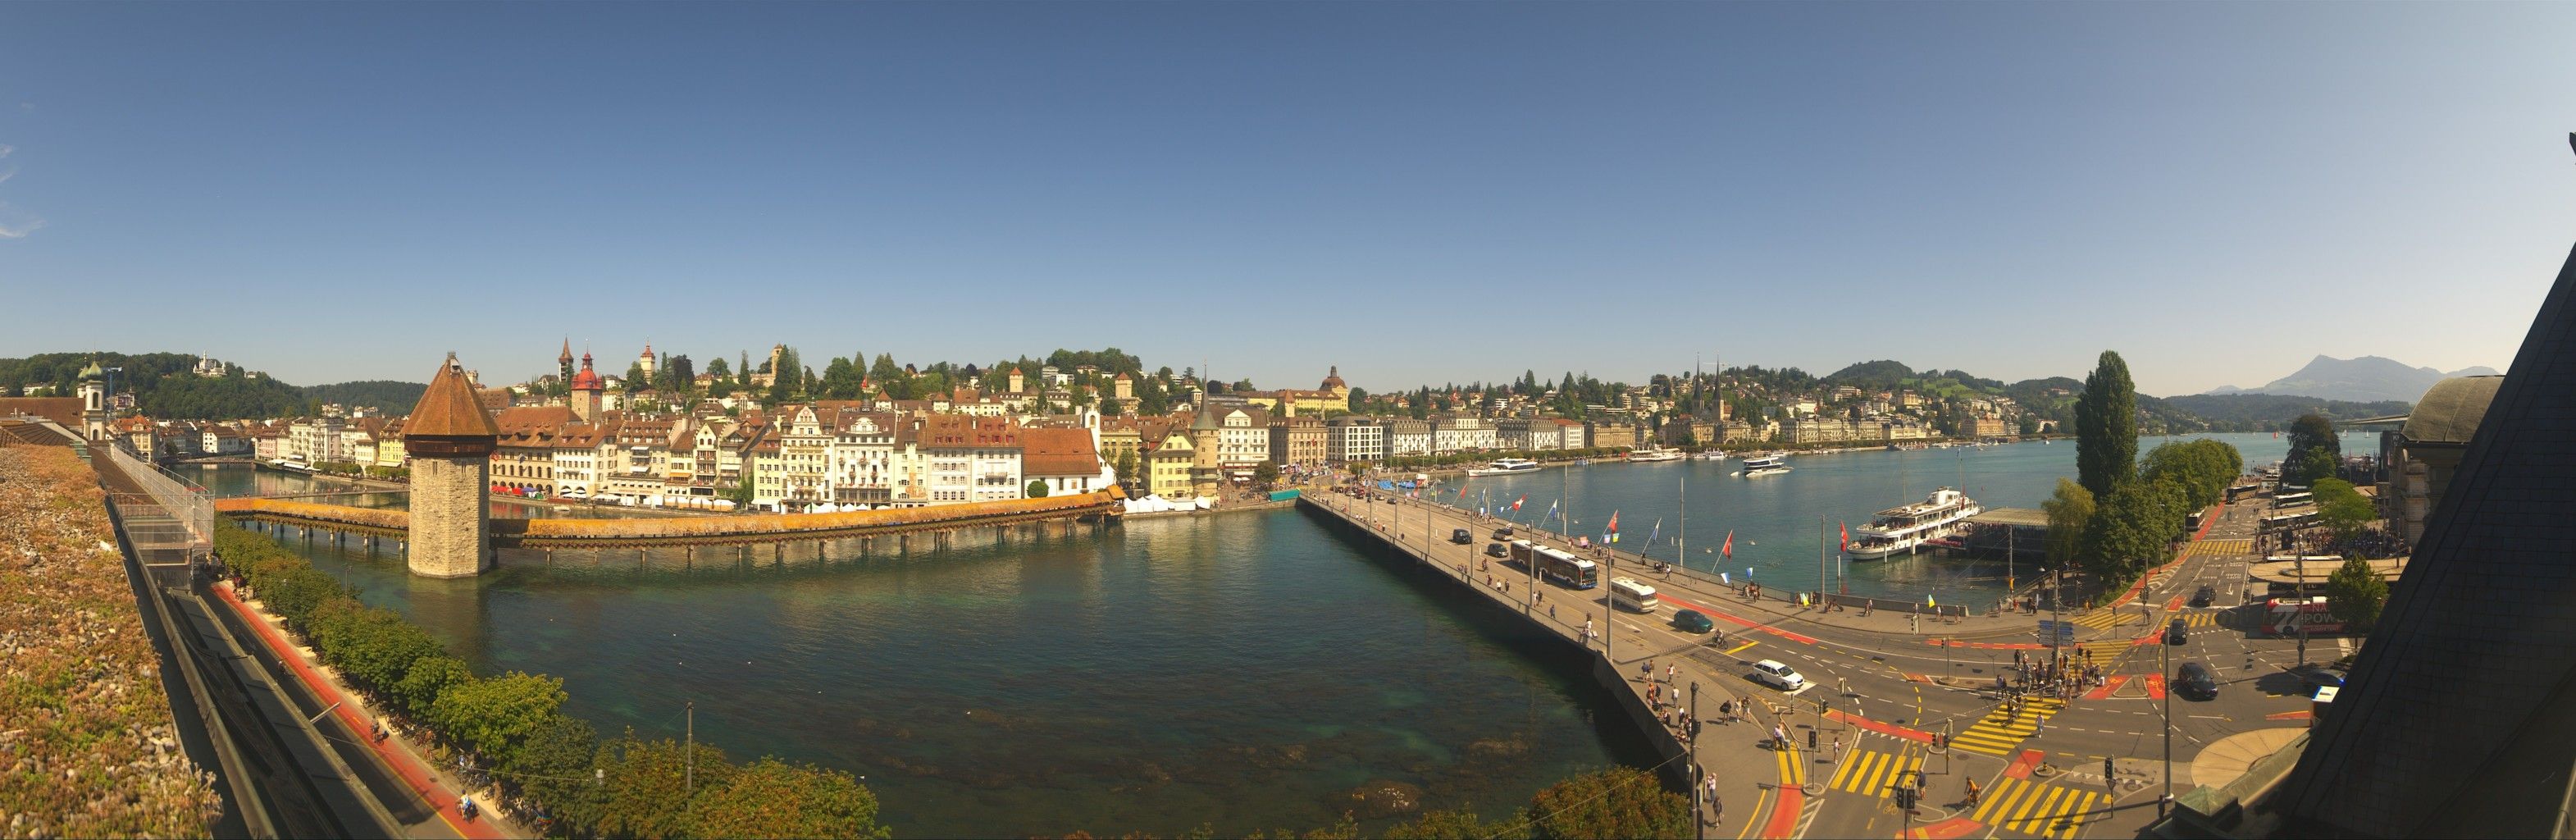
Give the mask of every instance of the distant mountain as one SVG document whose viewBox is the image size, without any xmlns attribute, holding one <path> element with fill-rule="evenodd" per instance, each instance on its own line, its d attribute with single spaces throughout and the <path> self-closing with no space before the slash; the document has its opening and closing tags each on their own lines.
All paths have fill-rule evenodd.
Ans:
<svg viewBox="0 0 2576 840">
<path fill-rule="evenodd" d="M 2296 417 L 2313 412 L 2337 420 L 2407 414 L 2412 404 L 2403 400 L 2354 402 L 2308 397 L 2239 392 L 2166 397 L 2159 401 L 2162 405 L 2204 420 L 2211 431 L 2253 432 L 2286 430 Z M 2142 396 L 2139 400 L 2143 406 L 2148 398 Z"/>
<path fill-rule="evenodd" d="M 2435 382 L 2451 376 L 2496 375 L 2496 370 L 2481 366 L 2446 373 L 2432 367 L 2410 367 L 2394 360 L 2374 355 L 2342 360 L 2320 354 L 2298 371 L 2259 387 L 2242 389 L 2224 386 L 2207 392 L 2213 396 L 2251 393 L 2284 396 L 2295 396 L 2354 402 L 2411 401 L 2417 399 Z"/>
</svg>

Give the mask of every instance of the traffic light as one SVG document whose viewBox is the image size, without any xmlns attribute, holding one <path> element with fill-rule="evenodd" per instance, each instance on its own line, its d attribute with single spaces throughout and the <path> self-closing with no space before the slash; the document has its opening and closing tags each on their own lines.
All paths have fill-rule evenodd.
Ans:
<svg viewBox="0 0 2576 840">
<path fill-rule="evenodd" d="M 2105 757 L 2103 766 L 2105 779 L 2108 780 L 2116 778 L 2116 771 L 2113 759 L 2109 757 Z"/>
<path fill-rule="evenodd" d="M 1899 784 L 1894 791 L 1894 797 L 1897 807 L 1904 811 L 1912 811 L 1916 805 L 1915 793 L 1913 788 Z"/>
</svg>

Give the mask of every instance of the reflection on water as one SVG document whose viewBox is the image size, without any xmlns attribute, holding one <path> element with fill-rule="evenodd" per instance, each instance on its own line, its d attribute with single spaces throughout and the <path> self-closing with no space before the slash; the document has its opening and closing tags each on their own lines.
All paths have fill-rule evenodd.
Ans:
<svg viewBox="0 0 2576 840">
<path fill-rule="evenodd" d="M 250 466 L 246 464 L 230 463 L 181 466 L 179 475 L 199 481 L 213 497 L 291 496 L 297 501 L 365 508 L 408 509 L 408 494 L 404 491 L 389 491 L 376 484 Z M 648 517 L 678 515 L 670 512 L 648 509 L 580 504 L 559 504 L 494 496 L 489 503 L 490 516 L 503 519 Z"/>
<path fill-rule="evenodd" d="M 1879 510 L 1920 501 L 1938 486 L 1961 487 L 1984 507 L 2037 508 L 2053 491 L 2057 478 L 2076 475 L 2074 442 L 2064 441 L 1898 452 L 1879 450 L 1789 457 L 1790 473 L 1753 478 L 1734 476 L 1741 460 L 1603 464 L 1449 483 L 1425 495 L 1440 502 L 1473 507 L 1486 498 L 1499 508 L 1526 494 L 1521 512 L 1499 511 L 1525 522 L 1538 523 L 1556 500 L 1563 498 L 1572 533 L 1600 538 L 1613 511 L 1621 516 L 1622 548 L 1667 562 L 1679 558 L 1692 568 L 1744 577 L 1750 567 L 1755 580 L 1805 590 L 1833 580 L 1840 527 L 1863 525 Z M 1929 553 L 1874 561 L 1844 561 L 1841 574 L 1851 593 L 1892 597 L 1969 596 L 1987 600 L 2005 584 L 2007 562 L 1947 559 Z M 2173 442 L 2208 436 L 2237 446 L 2249 468 L 2279 460 L 2286 452 L 2286 440 L 2264 433 L 2173 437 Z M 1689 513 L 1686 545 L 1675 545 L 1682 529 L 1681 500 L 1686 493 Z M 1722 562 L 1719 553 L 1729 532 L 1734 534 L 1733 560 Z M 2140 440 L 2140 455 L 2169 439 L 2149 436 Z M 1550 529 L 1567 530 L 1550 519 Z"/>
<path fill-rule="evenodd" d="M 885 801 L 886 818 L 906 835 L 992 836 L 1071 831 L 1176 833 L 1207 822 L 1222 834 L 1329 824 L 1351 806 L 1333 795 L 1376 778 L 1421 785 L 1435 807 L 1468 807 L 1499 815 L 1558 777 L 1646 753 L 1624 721 L 1596 727 L 1591 712 L 1610 706 L 1577 660 L 1472 600 L 1447 601 L 1406 571 L 1364 558 L 1294 510 L 1138 523 L 1099 534 L 963 533 L 942 553 L 919 540 L 908 557 L 889 539 L 720 550 L 506 552 L 500 571 L 475 581 L 411 579 L 396 559 L 293 544 L 377 603 L 399 609 L 443 637 L 483 672 L 515 668 L 564 676 L 574 711 L 613 731 L 677 737 L 685 701 L 697 701 L 699 735 L 741 758 L 771 753 L 862 773 Z"/>
</svg>

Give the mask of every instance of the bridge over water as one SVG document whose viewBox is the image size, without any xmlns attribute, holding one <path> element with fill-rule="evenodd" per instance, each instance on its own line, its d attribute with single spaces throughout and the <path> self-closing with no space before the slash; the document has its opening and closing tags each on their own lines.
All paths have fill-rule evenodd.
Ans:
<svg viewBox="0 0 2576 840">
<path fill-rule="evenodd" d="M 964 529 L 1062 522 L 1068 529 L 1078 522 L 1103 523 L 1118 515 L 1120 494 L 1111 490 L 1078 495 L 912 508 L 827 513 L 718 515 L 657 518 L 587 519 L 491 519 L 492 545 L 496 548 L 560 549 L 728 546 L 923 534 L 939 535 Z M 217 499 L 214 512 L 238 521 L 375 537 L 406 538 L 410 528 L 409 511 L 331 505 L 272 498 Z"/>
</svg>

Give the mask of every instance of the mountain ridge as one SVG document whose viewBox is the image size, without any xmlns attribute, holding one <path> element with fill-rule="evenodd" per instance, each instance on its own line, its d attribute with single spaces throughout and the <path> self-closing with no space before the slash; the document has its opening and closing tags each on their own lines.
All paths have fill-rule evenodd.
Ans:
<svg viewBox="0 0 2576 840">
<path fill-rule="evenodd" d="M 2368 355 L 2345 359 L 2319 354 L 2297 371 L 2258 387 L 2246 388 L 2223 386 L 2206 391 L 2203 395 L 2254 394 L 2303 397 L 2360 403 L 2394 401 L 2412 402 L 2439 380 L 2461 376 L 2500 375 L 2495 369 L 2479 365 L 2448 372 L 2430 367 L 2410 366 L 2387 357 Z"/>
</svg>

